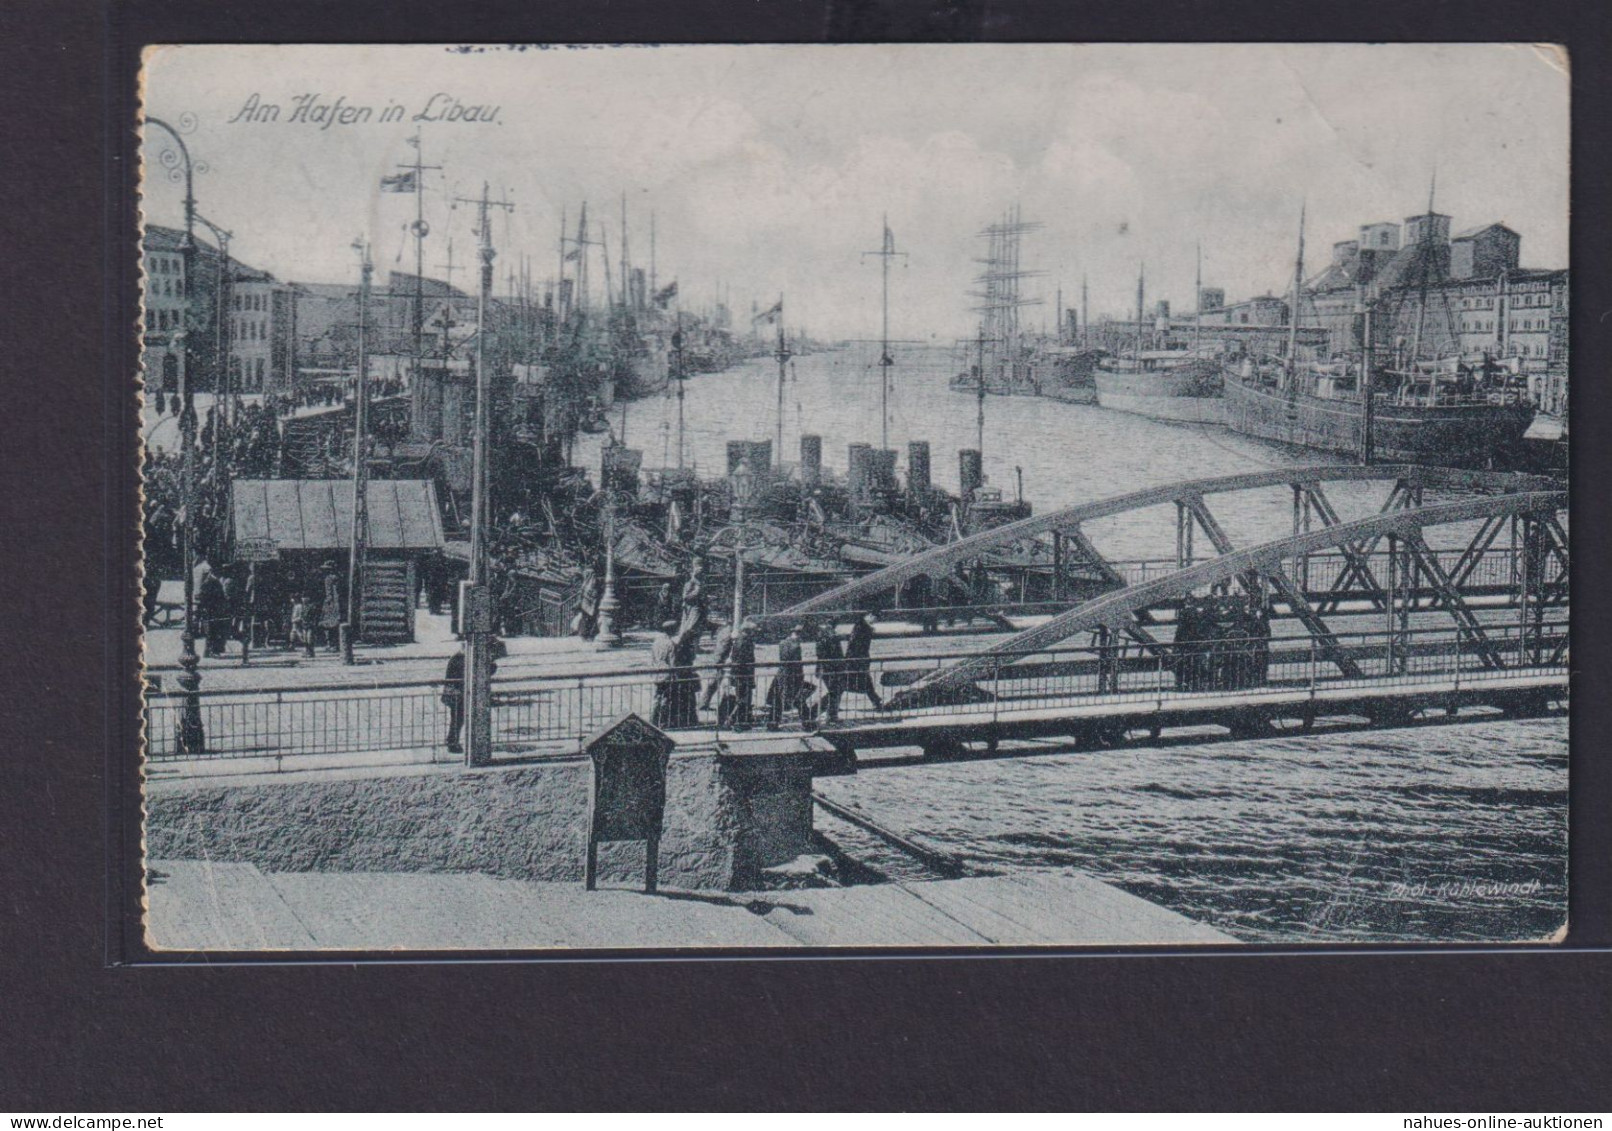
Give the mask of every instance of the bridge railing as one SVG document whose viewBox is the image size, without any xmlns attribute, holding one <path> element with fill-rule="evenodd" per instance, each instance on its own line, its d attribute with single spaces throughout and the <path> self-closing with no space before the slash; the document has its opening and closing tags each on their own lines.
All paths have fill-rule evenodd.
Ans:
<svg viewBox="0 0 1612 1131">
<path fill-rule="evenodd" d="M 926 699 L 909 691 L 927 675 L 972 652 L 877 655 L 862 669 L 808 660 L 793 672 L 775 663 L 756 664 L 753 675 L 715 670 L 708 661 L 682 670 L 635 669 L 568 675 L 518 675 L 496 678 L 493 690 L 493 743 L 496 751 L 574 750 L 577 742 L 630 710 L 669 730 L 696 730 L 720 734 L 759 728 L 814 731 L 934 717 L 992 720 L 1074 706 L 1103 710 L 1124 704 L 1189 705 L 1196 701 L 1245 701 L 1438 684 L 1472 687 L 1529 674 L 1564 678 L 1567 670 L 1566 622 L 1486 627 L 1487 648 L 1452 628 L 1350 633 L 1337 637 L 1337 653 L 1351 658 L 1360 674 L 1347 677 L 1319 642 L 1307 637 L 1227 639 L 1187 646 L 1122 643 L 1059 647 L 1029 656 L 998 655 L 990 675 L 962 691 Z M 404 751 L 419 759 L 454 760 L 447 747 L 454 697 L 441 682 L 202 692 L 196 696 L 206 750 L 186 753 L 176 741 L 187 693 L 157 690 L 146 695 L 146 754 L 155 763 L 192 759 L 274 759 L 278 769 L 286 757 Z M 906 700 L 892 710 L 889 700 L 907 691 Z"/>
<path fill-rule="evenodd" d="M 956 624 L 997 615 L 1032 615 L 1059 610 L 1090 595 L 1097 575 L 1083 579 L 1073 573 L 1065 581 L 1061 600 L 1054 599 L 1051 561 L 1034 564 L 991 567 L 986 586 L 967 595 L 968 600 L 945 601 L 932 590 L 929 601 L 914 601 L 912 593 L 891 593 L 889 607 L 917 620 L 927 612 Z M 744 608 L 757 617 L 786 614 L 791 606 L 842 586 L 842 578 L 766 569 L 746 569 Z M 1519 555 L 1510 545 L 1495 545 L 1480 554 L 1462 580 L 1463 590 L 1502 590 L 1517 585 Z M 1323 551 L 1289 562 L 1289 576 L 1309 593 L 1317 595 L 1331 591 L 1345 572 L 1347 558 L 1337 551 Z M 1180 568 L 1174 558 L 1113 560 L 1109 564 L 1128 585 L 1140 585 L 1166 576 Z M 653 577 L 637 576 L 618 581 L 617 595 L 633 609 L 644 610 L 645 621 L 663 583 Z M 1379 579 L 1386 575 L 1388 554 L 1380 549 L 1362 556 Z M 1439 550 L 1434 555 L 1447 573 L 1454 573 L 1462 560 L 1461 550 Z M 717 590 L 731 590 L 731 580 L 716 585 Z M 1038 584 L 1026 587 L 1032 577 Z"/>
</svg>

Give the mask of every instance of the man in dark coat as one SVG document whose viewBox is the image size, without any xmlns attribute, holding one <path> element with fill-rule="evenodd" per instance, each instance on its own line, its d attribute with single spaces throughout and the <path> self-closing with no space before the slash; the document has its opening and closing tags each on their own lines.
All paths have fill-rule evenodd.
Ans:
<svg viewBox="0 0 1612 1131">
<path fill-rule="evenodd" d="M 209 569 L 203 574 L 199 591 L 196 598 L 198 616 L 205 626 L 205 644 L 204 655 L 209 656 L 220 656 L 225 655 L 231 620 L 228 597 L 223 584 L 216 571 Z"/>
<path fill-rule="evenodd" d="M 442 701 L 449 711 L 449 721 L 445 748 L 451 753 L 462 753 L 461 736 L 464 724 L 465 702 L 465 652 L 461 649 L 452 654 L 446 666 Z"/>
<path fill-rule="evenodd" d="M 779 729 L 785 712 L 799 709 L 801 696 L 805 685 L 802 640 L 805 626 L 797 624 L 779 645 L 778 666 L 766 698 L 769 731 Z"/>
<path fill-rule="evenodd" d="M 737 629 L 725 629 L 718 639 L 715 660 L 717 668 L 705 691 L 700 705 L 701 709 L 708 709 L 725 681 L 733 700 L 728 718 L 719 718 L 719 723 L 730 722 L 737 729 L 747 729 L 752 721 L 755 680 L 755 621 L 747 617 Z"/>
<path fill-rule="evenodd" d="M 871 676 L 870 653 L 874 632 L 873 626 L 877 618 L 870 610 L 854 623 L 846 645 L 844 667 L 845 673 L 844 692 L 863 694 L 869 699 L 875 710 L 883 710 L 883 704 L 877 692 Z"/>
<path fill-rule="evenodd" d="M 466 678 L 466 665 L 465 650 L 461 648 L 451 655 L 445 670 L 442 701 L 449 710 L 449 721 L 445 748 L 451 753 L 463 753 L 461 738 L 465 720 Z M 501 639 L 493 638 L 490 645 L 489 676 L 496 673 L 498 659 L 507 654 L 507 646 Z"/>
<path fill-rule="evenodd" d="M 667 620 L 661 623 L 659 631 L 651 643 L 651 664 L 654 671 L 654 702 L 651 721 L 653 725 L 663 728 L 670 726 L 676 697 L 674 669 L 676 654 L 677 621 Z"/>
<path fill-rule="evenodd" d="M 821 627 L 816 644 L 816 664 L 818 676 L 824 688 L 824 705 L 826 722 L 832 723 L 838 720 L 839 705 L 845 689 L 846 662 L 845 655 L 834 623 L 831 621 Z"/>
<path fill-rule="evenodd" d="M 672 727 L 692 727 L 698 725 L 697 705 L 700 689 L 700 683 L 695 661 L 701 624 L 696 613 L 686 607 L 682 624 L 674 638 L 673 659 L 673 672 Z"/>
</svg>

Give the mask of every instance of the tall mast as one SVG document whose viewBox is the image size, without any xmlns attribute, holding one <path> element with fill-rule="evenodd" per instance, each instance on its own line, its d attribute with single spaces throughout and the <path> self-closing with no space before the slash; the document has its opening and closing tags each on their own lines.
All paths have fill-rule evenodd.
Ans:
<svg viewBox="0 0 1612 1131">
<path fill-rule="evenodd" d="M 627 204 L 627 192 L 623 191 L 621 197 L 621 242 L 620 263 L 622 286 L 622 306 L 625 311 L 631 304 L 629 273 L 629 262 Z"/>
<path fill-rule="evenodd" d="M 974 280 L 984 288 L 971 293 L 983 303 L 975 309 L 982 313 L 986 338 L 997 346 L 993 366 L 1008 383 L 1013 379 L 1019 329 L 1018 308 L 1042 301 L 1021 299 L 1019 285 L 1022 279 L 1043 274 L 1020 269 L 1021 235 L 1042 228 L 1040 222 L 1023 222 L 1019 206 L 1015 205 L 1003 213 L 999 221 L 986 227 L 978 234 L 987 240 L 987 252 L 983 264 L 986 270 Z"/>
<path fill-rule="evenodd" d="M 1297 346 L 1298 326 L 1301 299 L 1304 256 L 1304 236 L 1306 209 L 1306 204 L 1301 202 L 1301 210 L 1298 241 L 1292 292 L 1292 303 L 1289 319 L 1289 333 L 1286 368 L 1288 389 L 1296 389 Z"/>
<path fill-rule="evenodd" d="M 412 172 L 412 187 L 416 200 L 416 217 L 411 227 L 415 248 L 415 264 L 412 313 L 413 361 L 413 403 L 415 421 L 420 420 L 424 410 L 422 375 L 424 351 L 423 316 L 423 242 L 430 229 L 423 216 L 424 172 L 441 168 L 424 164 L 421 146 L 421 132 L 418 126 L 415 135 L 406 139 L 415 151 L 414 162 L 397 167 Z"/>
<path fill-rule="evenodd" d="M 678 417 L 677 426 L 678 445 L 677 450 L 677 468 L 682 471 L 684 464 L 684 405 L 686 373 L 684 367 L 683 345 L 680 300 L 675 312 L 675 327 L 672 341 L 673 347 L 672 355 L 677 386 Z"/>
<path fill-rule="evenodd" d="M 1202 303 L 1203 299 L 1201 241 L 1196 246 L 1195 302 L 1194 347 L 1195 352 L 1201 348 L 1201 327 Z"/>
<path fill-rule="evenodd" d="M 880 360 L 881 400 L 881 449 L 889 450 L 888 425 L 888 398 L 890 389 L 891 369 L 894 364 L 890 349 L 889 332 L 889 277 L 890 261 L 898 255 L 904 255 L 895 250 L 894 238 L 888 224 L 887 213 L 883 219 L 883 237 L 880 251 L 862 253 L 878 256 L 882 259 L 882 319 Z"/>
<path fill-rule="evenodd" d="M 983 466 L 983 440 L 985 416 L 985 404 L 986 390 L 984 362 L 985 329 L 983 319 L 979 331 L 977 351 L 977 409 L 976 432 L 976 450 L 980 452 Z"/>
<path fill-rule="evenodd" d="M 889 370 L 893 363 L 890 356 L 889 337 L 889 273 L 890 259 L 894 253 L 893 239 L 888 224 L 888 218 L 886 213 L 883 218 L 883 242 L 881 254 L 882 278 L 882 310 L 880 367 L 881 371 L 881 450 L 888 450 L 888 401 L 890 378 Z"/>
<path fill-rule="evenodd" d="M 576 243 L 578 252 L 576 288 L 576 305 L 578 310 L 587 310 L 588 262 L 587 248 L 589 244 L 586 205 L 585 199 L 581 207 Z"/>
<path fill-rule="evenodd" d="M 1429 278 L 1431 267 L 1434 197 L 1436 186 L 1436 169 L 1430 183 L 1427 212 L 1417 251 L 1419 278 L 1419 297 L 1416 323 L 1412 347 L 1411 364 L 1412 370 L 1421 357 L 1421 344 L 1428 302 Z"/>
<path fill-rule="evenodd" d="M 783 307 L 784 297 L 781 292 L 778 302 L 778 323 L 776 356 L 778 364 L 776 441 L 774 461 L 781 461 L 783 452 L 783 436 L 785 389 L 787 366 L 790 356 L 786 346 Z"/>
<path fill-rule="evenodd" d="M 1089 345 L 1089 312 L 1087 278 L 1083 272 L 1081 284 L 1081 341 L 1083 345 Z"/>
<path fill-rule="evenodd" d="M 1144 338 L 1145 314 L 1144 292 L 1145 286 L 1145 263 L 1139 266 L 1139 273 L 1137 287 L 1137 338 L 1136 349 L 1138 358 L 1143 349 Z"/>
<path fill-rule="evenodd" d="M 650 219 L 650 245 L 649 268 L 649 294 L 651 302 L 657 290 L 656 259 L 656 214 L 652 209 Z"/>
<path fill-rule="evenodd" d="M 563 284 L 565 279 L 567 215 L 563 204 L 559 230 L 557 274 L 555 288 L 555 313 L 556 319 L 563 319 L 565 312 L 565 305 L 563 301 Z"/>
<path fill-rule="evenodd" d="M 1061 281 L 1057 284 L 1056 295 L 1055 326 L 1055 333 L 1057 344 L 1062 345 L 1064 341 L 1064 325 L 1065 319 L 1061 286 Z"/>
</svg>

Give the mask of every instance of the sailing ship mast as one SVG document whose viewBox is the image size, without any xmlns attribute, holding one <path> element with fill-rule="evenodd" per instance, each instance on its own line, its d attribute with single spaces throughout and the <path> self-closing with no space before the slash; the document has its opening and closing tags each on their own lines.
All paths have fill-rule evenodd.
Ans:
<svg viewBox="0 0 1612 1131">
<path fill-rule="evenodd" d="M 891 379 L 891 369 L 894 363 L 890 348 L 889 329 L 889 279 L 890 261 L 899 255 L 906 255 L 896 251 L 893 235 L 888 224 L 888 214 L 884 215 L 883 222 L 883 236 L 881 250 L 872 252 L 863 252 L 864 257 L 871 255 L 880 257 L 882 262 L 882 321 L 880 358 L 879 362 L 881 386 L 881 450 L 889 450 L 888 424 L 889 420 L 888 401 Z"/>
<path fill-rule="evenodd" d="M 1044 227 L 1039 221 L 1023 221 L 1017 204 L 1005 213 L 1001 221 L 987 227 L 978 234 L 987 239 L 987 257 L 982 261 L 986 270 L 974 280 L 983 285 L 983 290 L 973 294 L 984 302 L 977 310 L 983 313 L 985 336 L 997 346 L 994 365 L 1004 386 L 1011 386 L 1015 375 L 1013 365 L 1018 353 L 1019 307 L 1039 304 L 1042 300 L 1027 300 L 1020 297 L 1019 282 L 1045 273 L 1021 270 L 1021 239 L 1024 234 Z"/>
<path fill-rule="evenodd" d="M 1201 348 L 1202 310 L 1203 297 L 1201 241 L 1196 244 L 1195 301 L 1194 336 L 1194 352 L 1197 353 Z"/>
<path fill-rule="evenodd" d="M 1413 370 L 1421 357 L 1421 344 L 1426 314 L 1428 291 L 1429 260 L 1432 248 L 1432 220 L 1436 182 L 1436 171 L 1430 184 L 1427 213 L 1418 242 L 1417 255 L 1419 282 L 1419 294 L 1417 316 L 1412 345 L 1411 366 Z"/>
<path fill-rule="evenodd" d="M 423 242 L 430 229 L 423 215 L 424 185 L 424 172 L 428 170 L 440 170 L 440 166 L 424 164 L 421 146 L 421 133 L 418 127 L 414 136 L 405 139 L 415 152 L 414 161 L 397 167 L 409 173 L 409 182 L 416 199 L 416 216 L 410 228 L 415 243 L 415 264 L 412 321 L 415 420 L 423 416 L 423 393 L 422 374 L 424 353 L 423 286 Z"/>
<path fill-rule="evenodd" d="M 1145 263 L 1140 265 L 1137 287 L 1137 332 L 1136 351 L 1138 363 L 1144 348 L 1145 307 L 1144 297 L 1145 285 Z"/>
<path fill-rule="evenodd" d="M 1081 312 L 1080 341 L 1082 346 L 1089 346 L 1089 311 L 1087 277 L 1083 271 L 1081 285 Z"/>
<path fill-rule="evenodd" d="M 777 346 L 775 355 L 778 365 L 775 461 L 781 461 L 783 452 L 783 437 L 785 394 L 785 388 L 787 373 L 787 364 L 791 356 L 786 346 L 783 309 L 784 295 L 780 293 L 777 308 Z"/>
<path fill-rule="evenodd" d="M 1298 322 L 1302 289 L 1306 204 L 1301 203 L 1301 210 L 1298 241 L 1292 292 L 1285 374 L 1287 391 L 1296 391 L 1297 342 Z"/>
<path fill-rule="evenodd" d="M 983 437 L 984 433 L 986 388 L 984 364 L 985 328 L 982 320 L 978 336 L 977 395 L 976 450 L 980 451 L 983 462 Z"/>
</svg>

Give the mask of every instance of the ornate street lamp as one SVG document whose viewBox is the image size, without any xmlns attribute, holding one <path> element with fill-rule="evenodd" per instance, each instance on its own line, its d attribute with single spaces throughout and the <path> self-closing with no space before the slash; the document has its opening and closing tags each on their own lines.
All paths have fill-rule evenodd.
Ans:
<svg viewBox="0 0 1612 1131">
<path fill-rule="evenodd" d="M 194 167 L 181 134 L 165 121 L 147 116 L 144 123 L 164 130 L 174 141 L 183 170 L 185 185 L 184 211 L 185 230 L 180 249 L 182 260 L 181 293 L 183 304 L 181 330 L 175 337 L 181 341 L 180 394 L 181 495 L 185 518 L 183 526 L 183 581 L 185 614 L 178 682 L 186 695 L 177 725 L 176 746 L 181 753 L 198 754 L 205 752 L 205 739 L 199 701 L 200 682 L 199 661 L 195 650 L 194 529 L 196 520 L 195 475 L 196 418 L 192 380 L 193 358 L 189 332 L 195 273 L 196 246 L 194 234 L 196 211 L 193 189 Z M 159 160 L 171 169 L 175 159 L 166 153 Z"/>
<path fill-rule="evenodd" d="M 616 618 L 620 605 L 615 590 L 614 545 L 614 506 L 610 488 L 607 483 L 606 487 L 604 516 L 606 552 L 605 574 L 602 593 L 599 604 L 597 632 L 595 639 L 595 647 L 600 650 L 613 649 L 621 646 L 624 640 L 616 628 Z"/>
<path fill-rule="evenodd" d="M 732 623 L 735 629 L 743 622 L 744 580 L 744 554 L 746 546 L 746 526 L 750 506 L 756 492 L 757 478 L 747 459 L 741 459 L 729 477 L 733 498 L 734 520 L 738 528 L 738 535 L 735 542 L 733 617 Z"/>
</svg>

